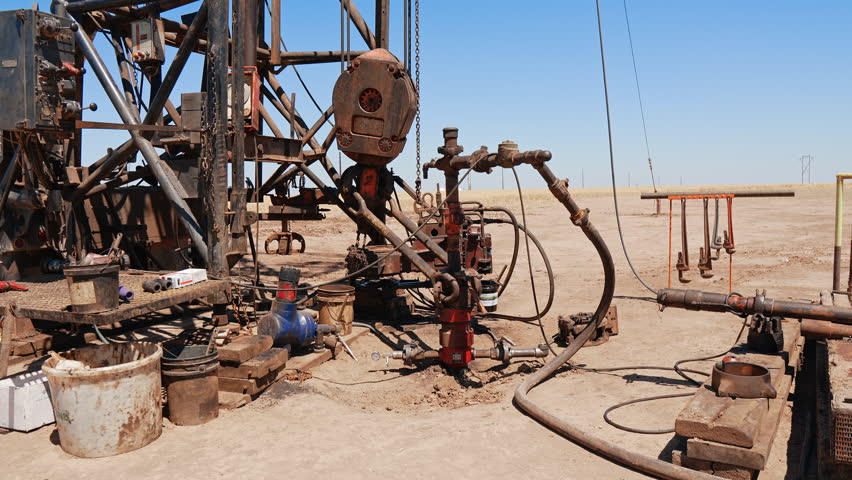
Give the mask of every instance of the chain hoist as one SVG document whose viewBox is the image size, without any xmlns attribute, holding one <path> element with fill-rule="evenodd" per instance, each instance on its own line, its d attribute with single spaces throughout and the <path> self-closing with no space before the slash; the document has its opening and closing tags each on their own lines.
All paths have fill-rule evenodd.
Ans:
<svg viewBox="0 0 852 480">
<path fill-rule="evenodd" d="M 421 201 L 421 127 L 420 104 L 420 19 L 419 15 L 420 11 L 420 0 L 415 0 L 415 81 L 416 103 L 416 177 L 415 184 L 416 202 L 418 205 Z"/>
</svg>

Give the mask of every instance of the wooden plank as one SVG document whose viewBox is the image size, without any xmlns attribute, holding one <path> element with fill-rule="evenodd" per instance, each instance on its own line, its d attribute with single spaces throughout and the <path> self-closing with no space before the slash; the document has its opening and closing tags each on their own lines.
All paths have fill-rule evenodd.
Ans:
<svg viewBox="0 0 852 480">
<path fill-rule="evenodd" d="M 675 427 L 677 435 L 744 447 L 754 446 L 762 422 L 770 408 L 770 399 L 736 399 L 725 397 L 719 397 L 710 385 L 709 377 L 677 417 Z M 784 332 L 784 351 L 779 354 L 762 354 L 754 353 L 734 354 L 742 361 L 757 364 L 769 369 L 773 386 L 780 392 L 785 373 L 794 373 L 795 369 L 788 366 L 792 363 L 796 363 L 801 351 L 800 327 L 797 321 L 784 320 L 781 325 Z M 745 344 L 741 344 L 734 352 L 745 350 Z"/>
<path fill-rule="evenodd" d="M 753 447 L 762 420 L 769 410 L 770 399 L 750 399 L 719 397 L 710 385 L 709 377 L 677 417 L 674 429 L 678 435 L 745 447 Z M 779 356 L 774 356 L 755 354 L 746 354 L 736 356 L 743 361 L 764 366 L 770 371 L 773 386 L 779 391 L 786 368 L 786 361 Z"/>
<path fill-rule="evenodd" d="M 343 353 L 343 347 L 339 342 L 333 353 L 330 349 L 326 349 L 320 352 L 312 352 L 304 355 L 294 356 L 288 360 L 286 367 L 287 371 L 308 371 Z M 348 336 L 343 336 L 344 339 L 351 348 L 353 342 L 360 338 L 369 332 L 369 329 L 364 328 L 360 328 Z"/>
<path fill-rule="evenodd" d="M 233 366 L 237 366 L 267 351 L 272 347 L 273 339 L 271 336 L 259 335 L 248 335 L 235 338 L 230 344 L 218 348 L 219 358 L 220 362 Z"/>
<path fill-rule="evenodd" d="M 219 376 L 219 390 L 224 391 L 249 395 L 253 397 L 260 393 L 283 376 L 285 371 L 283 367 L 278 368 L 280 369 L 270 371 L 265 377 L 247 379 L 243 378 L 232 378 Z"/>
<path fill-rule="evenodd" d="M 256 356 L 238 366 L 232 366 L 222 363 L 219 368 L 219 376 L 233 378 L 242 378 L 246 379 L 263 377 L 271 371 L 279 369 L 285 365 L 289 357 L 289 350 L 285 348 L 271 348 L 271 349 Z"/>
<path fill-rule="evenodd" d="M 692 458 L 736 465 L 756 470 L 761 470 L 765 467 L 783 410 L 787 402 L 787 398 L 792 382 L 792 377 L 785 375 L 777 397 L 771 400 L 769 411 L 764 417 L 752 448 L 746 448 L 693 438 L 687 440 L 687 454 Z"/>
<path fill-rule="evenodd" d="M 37 355 L 43 354 L 45 350 L 48 350 L 52 348 L 54 344 L 52 335 L 42 334 L 38 334 L 25 339 L 15 340 L 11 340 L 11 354 L 16 356 Z"/>
<path fill-rule="evenodd" d="M 720 462 L 713 462 L 691 458 L 684 452 L 677 450 L 672 450 L 672 462 L 673 464 L 722 478 L 732 480 L 751 480 L 754 478 L 755 470 L 745 468 Z"/>
</svg>

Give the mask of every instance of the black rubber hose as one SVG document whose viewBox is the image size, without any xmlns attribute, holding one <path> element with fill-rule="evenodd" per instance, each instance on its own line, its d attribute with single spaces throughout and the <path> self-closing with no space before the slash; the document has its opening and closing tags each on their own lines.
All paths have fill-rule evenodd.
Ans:
<svg viewBox="0 0 852 480">
<path fill-rule="evenodd" d="M 579 222 L 583 231 L 595 247 L 601 260 L 605 276 L 604 289 L 593 319 L 570 345 L 552 360 L 524 380 L 515 391 L 514 399 L 517 406 L 538 421 L 576 443 L 621 464 L 648 474 L 670 479 L 687 480 L 718 480 L 718 477 L 680 467 L 649 456 L 636 453 L 587 432 L 565 421 L 532 401 L 527 395 L 530 391 L 548 378 L 570 359 L 595 332 L 611 304 L 615 286 L 615 271 L 612 256 L 599 233 L 591 224 L 586 214 Z M 580 211 L 574 202 L 562 202 L 570 204 L 569 210 L 573 216 L 577 216 Z"/>
<path fill-rule="evenodd" d="M 551 264 L 544 248 L 537 238 L 522 225 L 516 223 L 517 228 L 525 233 L 533 242 L 538 250 L 545 265 L 549 283 L 549 287 L 548 300 L 543 309 L 536 315 L 525 317 L 494 313 L 488 313 L 481 315 L 489 318 L 498 319 L 527 322 L 533 322 L 545 316 L 549 311 L 553 304 L 555 296 L 555 278 Z M 487 223 L 503 223 L 508 224 L 511 222 L 501 219 L 487 219 Z"/>
</svg>

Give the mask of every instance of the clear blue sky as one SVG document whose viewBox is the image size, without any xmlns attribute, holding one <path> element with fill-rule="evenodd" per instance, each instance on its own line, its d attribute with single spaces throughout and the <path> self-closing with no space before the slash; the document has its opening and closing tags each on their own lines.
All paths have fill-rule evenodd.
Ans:
<svg viewBox="0 0 852 480">
<path fill-rule="evenodd" d="M 813 154 L 813 181 L 833 181 L 833 173 L 852 170 L 849 160 L 852 153 L 852 81 L 852 3 L 841 1 L 705 1 L 627 0 L 654 165 L 662 185 L 725 183 L 774 183 L 799 181 L 799 156 Z M 594 0 L 535 2 L 422 0 L 422 123 L 424 160 L 436 156 L 443 126 L 460 127 L 460 141 L 469 152 L 484 144 L 493 150 L 504 138 L 518 142 L 522 149 L 544 148 L 553 151 L 552 169 L 579 187 L 583 175 L 586 186 L 608 186 L 609 172 L 604 104 Z M 618 184 L 650 184 L 622 0 L 602 0 L 602 7 Z M 339 3 L 333 0 L 298 1 L 284 0 L 283 36 L 290 50 L 332 50 L 340 48 Z M 323 108 L 328 106 L 340 64 L 301 66 L 300 71 Z M 84 158 L 90 162 L 128 137 L 126 132 L 91 132 L 86 136 Z M 96 79 L 87 73 L 86 101 L 96 101 L 102 108 L 87 120 L 118 121 L 105 96 L 95 87 Z M 310 123 L 318 116 L 289 67 L 280 77 L 286 89 L 297 93 L 297 104 Z M 402 1 L 392 0 L 392 50 L 402 58 Z M 414 176 L 414 137 L 412 131 L 407 149 L 391 166 L 411 181 Z M 199 89 L 200 56 L 191 63 L 181 92 Z M 474 176 L 473 188 L 500 188 L 500 174 Z M 373 0 L 354 0 L 371 24 Z M 537 175 L 527 170 L 521 174 L 526 186 L 539 186 Z M 114 64 L 105 41 L 96 42 L 111 69 Z M 5 0 L 9 8 L 29 8 L 31 0 Z M 352 49 L 363 49 L 363 42 L 352 27 Z M 39 0 L 43 10 L 49 10 L 49 0 Z M 178 12 L 196 10 L 191 5 Z"/>
</svg>

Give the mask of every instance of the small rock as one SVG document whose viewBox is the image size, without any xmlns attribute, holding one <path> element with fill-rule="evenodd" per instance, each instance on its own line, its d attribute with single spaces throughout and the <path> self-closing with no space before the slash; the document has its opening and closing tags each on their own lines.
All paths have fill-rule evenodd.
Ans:
<svg viewBox="0 0 852 480">
<path fill-rule="evenodd" d="M 523 374 L 527 374 L 532 372 L 532 368 L 529 364 L 525 363 L 524 363 L 520 365 L 519 366 L 517 370 L 518 372 Z"/>
<path fill-rule="evenodd" d="M 440 385 L 436 383 L 436 384 L 433 385 L 433 390 L 437 392 L 441 390 L 441 389 Z"/>
<path fill-rule="evenodd" d="M 391 406 L 387 406 L 386 409 L 387 411 L 391 411 L 393 410 Z"/>
</svg>

